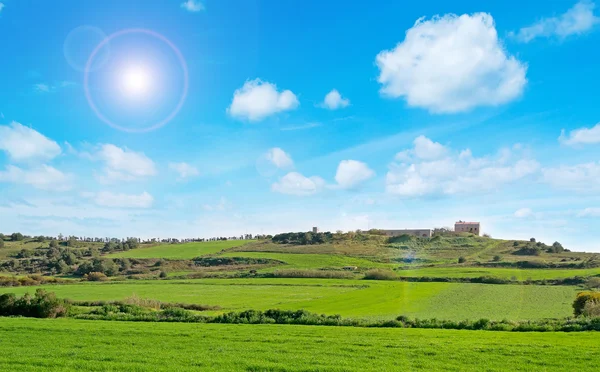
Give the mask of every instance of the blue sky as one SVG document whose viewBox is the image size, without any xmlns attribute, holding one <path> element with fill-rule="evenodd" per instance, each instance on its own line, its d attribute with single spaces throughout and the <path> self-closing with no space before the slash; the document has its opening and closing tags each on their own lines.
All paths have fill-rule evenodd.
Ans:
<svg viewBox="0 0 600 372">
<path fill-rule="evenodd" d="M 30 234 L 99 236 L 190 237 L 307 230 L 314 225 L 329 230 L 452 226 L 456 219 L 481 221 L 483 230 L 496 237 L 559 241 L 571 249 L 600 251 L 594 235 L 600 226 L 600 117 L 597 106 L 600 12 L 592 1 L 514 2 L 433 1 L 410 4 L 400 2 L 236 1 L 66 1 L 0 0 L 0 225 L 3 232 L 21 231 Z M 164 126 L 153 128 L 174 113 Z"/>
</svg>

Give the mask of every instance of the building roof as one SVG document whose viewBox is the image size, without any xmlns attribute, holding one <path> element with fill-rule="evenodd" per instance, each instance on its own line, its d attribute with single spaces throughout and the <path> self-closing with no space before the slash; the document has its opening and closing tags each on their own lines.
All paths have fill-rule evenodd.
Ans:
<svg viewBox="0 0 600 372">
<path fill-rule="evenodd" d="M 459 221 L 455 223 L 455 225 L 468 224 L 480 224 L 480 222 L 471 222 Z"/>
</svg>

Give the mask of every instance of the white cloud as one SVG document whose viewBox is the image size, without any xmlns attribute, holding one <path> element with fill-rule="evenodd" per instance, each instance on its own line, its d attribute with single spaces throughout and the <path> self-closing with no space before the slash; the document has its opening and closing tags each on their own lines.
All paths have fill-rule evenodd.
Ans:
<svg viewBox="0 0 600 372">
<path fill-rule="evenodd" d="M 510 150 L 506 149 L 502 150 L 494 157 L 473 157 L 469 149 L 455 153 L 423 136 L 419 141 L 415 140 L 415 148 L 407 151 L 418 156 L 411 157 L 404 151 L 395 156 L 401 158 L 402 163 L 392 163 L 386 177 L 386 191 L 391 194 L 408 197 L 431 195 L 447 195 L 490 191 L 538 172 L 539 164 L 534 160 L 528 159 L 522 155 L 518 149 Z M 417 146 L 422 146 L 420 157 L 418 155 Z M 425 150 L 432 148 L 431 152 Z"/>
<path fill-rule="evenodd" d="M 254 80 L 246 81 L 242 88 L 237 89 L 234 93 L 233 99 L 230 106 L 227 110 L 230 115 L 237 118 L 253 121 L 259 121 L 271 115 L 281 112 L 294 109 L 298 107 L 299 103 L 295 94 L 289 90 L 285 90 L 280 93 L 275 85 L 268 82 L 264 82 L 259 79 Z"/>
<path fill-rule="evenodd" d="M 63 88 L 64 88 L 75 85 L 75 83 L 70 81 L 63 81 L 55 84 L 54 85 L 50 85 L 46 83 L 42 83 L 34 84 L 33 86 L 33 90 L 38 93 L 54 93 Z"/>
<path fill-rule="evenodd" d="M 530 217 L 534 214 L 533 213 L 532 209 L 528 208 L 522 208 L 515 211 L 514 216 L 518 218 L 525 218 Z"/>
<path fill-rule="evenodd" d="M 150 208 L 154 201 L 153 196 L 145 191 L 138 195 L 134 194 L 114 193 L 106 191 L 102 191 L 100 192 L 83 195 L 90 198 L 96 205 L 105 207 L 116 208 Z"/>
<path fill-rule="evenodd" d="M 600 163 L 596 162 L 591 162 L 589 163 L 579 164 L 571 166 L 563 166 L 547 168 L 543 169 L 543 178 L 545 182 L 559 189 L 570 190 L 580 192 L 600 192 Z"/>
<path fill-rule="evenodd" d="M 290 172 L 284 176 L 277 182 L 272 185 L 272 191 L 284 194 L 304 196 L 314 194 L 320 191 L 325 186 L 325 181 L 321 178 L 316 176 L 310 177 L 306 177 L 297 172 Z"/>
<path fill-rule="evenodd" d="M 0 171 L 0 182 L 8 182 L 18 184 L 25 184 L 41 190 L 58 191 L 69 191 L 72 187 L 72 176 L 64 173 L 53 167 L 47 165 L 43 165 L 30 169 L 23 169 L 19 167 L 11 165 L 8 165 L 5 171 Z"/>
<path fill-rule="evenodd" d="M 441 17 L 437 16 L 429 20 L 419 19 L 412 28 L 407 31 L 405 39 L 390 50 L 384 50 L 377 55 L 376 63 L 380 70 L 378 81 L 382 84 L 381 93 L 392 98 L 405 97 L 409 106 L 421 107 L 436 113 L 452 113 L 466 111 L 478 106 L 494 106 L 509 102 L 522 94 L 526 81 L 526 66 L 514 57 L 507 54 L 498 38 L 492 16 L 486 13 L 476 13 L 472 15 L 460 15 L 448 14 Z"/>
<path fill-rule="evenodd" d="M 231 203 L 231 202 L 225 198 L 221 197 L 218 203 L 214 205 L 209 204 L 205 204 L 203 205 L 203 209 L 207 211 L 224 211 L 232 208 Z"/>
<path fill-rule="evenodd" d="M 581 211 L 576 215 L 579 217 L 585 218 L 586 217 L 600 217 L 600 208 L 585 208 L 585 209 Z"/>
<path fill-rule="evenodd" d="M 3 8 L 4 10 L 5 4 L 4 3 L 0 2 L 0 12 L 2 12 Z"/>
<path fill-rule="evenodd" d="M 335 177 L 335 179 L 339 186 L 343 188 L 352 188 L 369 179 L 375 175 L 375 172 L 369 168 L 367 164 L 356 160 L 344 160 L 339 163 Z"/>
<path fill-rule="evenodd" d="M 185 2 L 181 3 L 181 7 L 186 10 L 190 12 L 199 12 L 204 10 L 205 8 L 203 4 L 200 1 L 196 0 L 186 0 Z"/>
<path fill-rule="evenodd" d="M 339 92 L 335 89 L 333 89 L 325 96 L 324 100 L 321 105 L 323 107 L 331 110 L 335 110 L 341 108 L 347 107 L 350 103 L 349 99 L 343 98 Z"/>
<path fill-rule="evenodd" d="M 290 155 L 280 148 L 271 148 L 265 155 L 266 159 L 278 168 L 280 169 L 284 169 L 288 168 L 293 167 L 293 161 Z"/>
<path fill-rule="evenodd" d="M 180 179 L 183 179 L 198 176 L 199 172 L 197 168 L 187 163 L 183 162 L 179 162 L 177 163 L 169 163 L 169 168 L 179 174 Z"/>
<path fill-rule="evenodd" d="M 14 161 L 49 160 L 57 156 L 61 153 L 61 148 L 56 142 L 46 137 L 40 133 L 17 122 L 12 122 L 10 126 L 0 126 L 0 150 L 4 150 L 9 154 L 10 158 Z"/>
<path fill-rule="evenodd" d="M 559 138 L 559 142 L 566 145 L 593 144 L 600 143 L 600 122 L 591 128 L 581 128 L 574 130 L 570 131 L 569 135 L 567 136 L 564 130 L 561 132 L 561 136 Z"/>
<path fill-rule="evenodd" d="M 543 18 L 537 22 L 530 26 L 522 28 L 516 33 L 510 34 L 519 41 L 527 43 L 537 38 L 542 37 L 548 38 L 555 36 L 562 39 L 572 35 L 579 35 L 589 31 L 600 22 L 600 18 L 594 15 L 595 4 L 591 1 L 584 0 L 577 3 L 565 13 L 555 17 Z"/>
<path fill-rule="evenodd" d="M 103 144 L 94 156 L 105 163 L 104 174 L 99 176 L 99 180 L 109 183 L 116 181 L 130 181 L 142 178 L 156 175 L 156 170 L 154 162 L 144 154 L 140 152 L 135 152 L 126 148 L 123 149 L 111 144 Z"/>
</svg>

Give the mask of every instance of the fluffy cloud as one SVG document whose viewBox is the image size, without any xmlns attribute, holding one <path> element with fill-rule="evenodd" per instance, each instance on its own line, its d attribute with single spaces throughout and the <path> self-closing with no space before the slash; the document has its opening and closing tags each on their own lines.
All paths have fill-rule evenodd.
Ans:
<svg viewBox="0 0 600 372">
<path fill-rule="evenodd" d="M 339 186 L 343 188 L 352 188 L 369 179 L 375 175 L 375 172 L 369 168 L 367 164 L 356 160 L 342 160 L 338 166 L 335 179 Z"/>
<path fill-rule="evenodd" d="M 568 145 L 591 144 L 595 144 L 600 143 L 600 122 L 591 128 L 581 128 L 574 130 L 570 131 L 569 136 L 566 135 L 564 129 L 561 133 L 559 140 L 562 144 Z"/>
<path fill-rule="evenodd" d="M 585 208 L 585 209 L 581 211 L 576 215 L 579 217 L 585 218 L 586 217 L 600 217 L 600 208 Z"/>
<path fill-rule="evenodd" d="M 266 159 L 278 168 L 281 169 L 289 168 L 293 166 L 293 161 L 289 154 L 280 148 L 271 148 L 265 155 Z"/>
<path fill-rule="evenodd" d="M 8 165 L 5 171 L 0 171 L 0 182 L 7 182 L 19 184 L 25 184 L 41 190 L 58 191 L 67 191 L 72 188 L 71 175 L 66 174 L 53 167 L 47 165 L 43 165 L 30 169 L 23 169 L 19 167 L 11 165 Z"/>
<path fill-rule="evenodd" d="M 297 172 L 290 172 L 284 176 L 277 182 L 272 185 L 272 191 L 284 194 L 303 196 L 315 194 L 321 190 L 325 185 L 325 181 L 319 177 L 315 176 L 311 177 L 306 177 Z"/>
<path fill-rule="evenodd" d="M 295 94 L 289 90 L 285 90 L 280 93 L 275 85 L 268 82 L 264 82 L 259 79 L 249 81 L 246 81 L 242 88 L 237 89 L 234 93 L 233 99 L 231 104 L 227 111 L 231 116 L 252 121 L 259 121 L 271 115 L 281 112 L 294 109 L 298 107 L 299 103 Z"/>
<path fill-rule="evenodd" d="M 34 84 L 33 89 L 35 92 L 40 93 L 54 93 L 63 88 L 64 88 L 75 85 L 75 83 L 70 81 L 64 81 L 57 83 L 54 85 L 48 85 L 50 84 L 42 83 Z"/>
<path fill-rule="evenodd" d="M 556 37 L 563 39 L 572 35 L 579 35 L 591 30 L 595 25 L 599 23 L 600 19 L 594 15 L 595 4 L 591 1 L 584 0 L 577 3 L 565 13 L 556 17 L 544 18 L 530 26 L 522 28 L 516 33 L 510 34 L 519 41 L 527 43 L 537 38 L 544 37 Z"/>
<path fill-rule="evenodd" d="M 12 122 L 10 126 L 0 126 L 0 150 L 5 150 L 13 161 L 49 160 L 57 156 L 61 153 L 61 148 L 56 142 L 46 137 L 33 129 L 26 127 L 16 122 Z"/>
<path fill-rule="evenodd" d="M 157 173 L 154 162 L 144 154 L 139 152 L 135 152 L 126 148 L 123 149 L 111 144 L 102 144 L 94 157 L 105 163 L 104 174 L 100 175 L 99 179 L 104 182 L 123 181 L 130 181 L 154 175 Z"/>
<path fill-rule="evenodd" d="M 144 192 L 138 195 L 134 194 L 114 193 L 106 191 L 102 191 L 102 192 L 86 194 L 83 196 L 89 197 L 96 205 L 105 207 L 116 208 L 150 208 L 155 200 L 152 195 L 144 191 Z"/>
<path fill-rule="evenodd" d="M 0 12 L 2 12 L 2 11 L 5 6 L 5 4 L 1 2 L 0 3 Z"/>
<path fill-rule="evenodd" d="M 182 179 L 198 176 L 199 172 L 197 168 L 187 163 L 183 162 L 178 162 L 180 163 L 169 163 L 169 169 L 173 170 L 179 174 L 179 178 Z"/>
<path fill-rule="evenodd" d="M 407 31 L 405 39 L 392 49 L 380 52 L 376 58 L 376 63 L 380 70 L 378 81 L 382 84 L 381 93 L 392 98 L 404 97 L 410 106 L 421 107 L 437 113 L 450 113 L 466 111 L 477 106 L 498 105 L 508 102 L 520 96 L 526 83 L 526 66 L 514 57 L 507 54 L 499 41 L 492 16 L 486 13 L 478 13 L 471 15 L 457 15 L 449 14 L 429 20 L 419 19 L 412 28 Z"/>
<path fill-rule="evenodd" d="M 559 189 L 571 190 L 578 192 L 600 192 L 600 163 L 596 162 L 589 162 L 591 163 L 580 164 L 569 166 L 564 166 L 545 168 L 543 171 L 543 178 L 545 182 Z"/>
<path fill-rule="evenodd" d="M 321 105 L 323 107 L 331 110 L 335 110 L 341 108 L 347 107 L 350 103 L 349 99 L 343 98 L 339 92 L 335 89 L 333 89 L 325 96 L 324 100 Z"/>
<path fill-rule="evenodd" d="M 529 208 L 522 208 L 515 211 L 514 216 L 518 218 L 525 218 L 530 217 L 533 215 L 533 211 Z"/>
<path fill-rule="evenodd" d="M 534 160 L 523 157 L 518 150 L 503 150 L 493 157 L 474 157 L 468 149 L 457 153 L 453 152 L 423 136 L 419 141 L 415 140 L 415 148 L 401 153 L 400 163 L 392 163 L 386 177 L 386 192 L 405 197 L 432 195 L 448 195 L 489 191 L 536 173 L 540 165 Z M 433 148 L 433 152 L 417 151 L 418 144 L 422 144 L 422 149 Z"/>
<path fill-rule="evenodd" d="M 199 12 L 204 10 L 205 8 L 203 4 L 200 1 L 196 0 L 186 0 L 185 2 L 181 3 L 180 7 L 190 12 Z"/>
</svg>

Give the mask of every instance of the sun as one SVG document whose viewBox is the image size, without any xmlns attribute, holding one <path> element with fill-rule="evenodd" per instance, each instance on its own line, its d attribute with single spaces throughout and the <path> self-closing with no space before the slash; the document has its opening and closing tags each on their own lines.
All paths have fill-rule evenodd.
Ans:
<svg viewBox="0 0 600 372">
<path fill-rule="evenodd" d="M 151 91 L 152 85 L 152 75 L 148 69 L 142 66 L 131 66 L 125 69 L 121 75 L 121 88 L 124 94 L 125 95 L 130 98 L 143 98 L 148 96 Z"/>
</svg>

